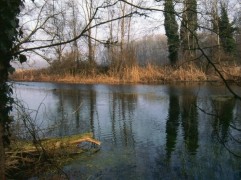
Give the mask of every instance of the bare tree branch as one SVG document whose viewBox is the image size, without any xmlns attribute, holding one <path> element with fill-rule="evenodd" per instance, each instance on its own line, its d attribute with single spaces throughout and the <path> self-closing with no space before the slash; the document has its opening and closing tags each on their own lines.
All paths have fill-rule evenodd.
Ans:
<svg viewBox="0 0 241 180">
<path fill-rule="evenodd" d="M 40 46 L 29 48 L 28 48 L 15 52 L 14 55 L 20 54 L 24 52 L 40 49 L 44 49 L 45 48 L 57 46 L 70 43 L 75 41 L 80 38 L 84 36 L 87 31 L 88 33 L 88 30 L 102 25 L 106 24 L 110 22 L 116 21 L 123 18 L 130 17 L 134 14 L 138 14 L 138 12 L 137 11 L 126 14 L 123 16 L 118 17 L 108 20 L 98 23 L 92 26 L 89 26 L 91 23 L 95 18 L 97 13 L 100 8 L 101 7 L 98 7 L 93 14 L 92 17 L 88 23 L 81 32 L 80 34 L 73 38 L 69 40 L 63 42 L 55 43 L 47 45 Z"/>
</svg>

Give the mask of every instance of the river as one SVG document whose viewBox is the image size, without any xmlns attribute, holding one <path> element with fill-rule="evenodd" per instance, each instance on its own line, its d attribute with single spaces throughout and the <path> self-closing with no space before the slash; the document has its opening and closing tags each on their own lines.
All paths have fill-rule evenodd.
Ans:
<svg viewBox="0 0 241 180">
<path fill-rule="evenodd" d="M 241 156 L 241 103 L 230 95 L 226 88 L 217 84 L 201 84 L 151 85 L 109 85 L 97 84 L 91 85 L 26 82 L 14 82 L 14 97 L 26 107 L 29 107 L 24 111 L 30 113 L 32 118 L 31 123 L 35 124 L 41 137 L 58 137 L 88 132 L 92 132 L 95 138 L 102 142 L 100 152 L 75 158 L 70 164 L 65 165 L 63 169 L 71 179 L 241 179 L 241 158 L 236 156 Z M 16 124 L 20 124 L 18 112 L 14 110 Z M 20 135 L 24 138 L 29 138 L 22 130 Z M 240 88 L 234 87 L 236 92 L 240 92 Z"/>
</svg>

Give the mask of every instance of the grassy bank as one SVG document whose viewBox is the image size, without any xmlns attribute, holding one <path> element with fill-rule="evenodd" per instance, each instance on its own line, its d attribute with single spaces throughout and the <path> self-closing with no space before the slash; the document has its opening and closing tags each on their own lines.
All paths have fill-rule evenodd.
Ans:
<svg viewBox="0 0 241 180">
<path fill-rule="evenodd" d="M 135 67 L 124 68 L 120 73 L 115 73 L 112 71 L 98 71 L 73 73 L 73 72 L 58 73 L 54 73 L 49 69 L 22 70 L 18 70 L 10 76 L 11 80 L 20 81 L 32 81 L 55 82 L 80 83 L 108 83 L 112 84 L 129 83 L 162 83 L 166 82 L 187 81 L 191 82 L 198 81 L 216 81 L 220 79 L 213 69 L 203 69 L 191 64 L 177 68 L 174 68 L 170 66 L 166 66 L 158 67 L 152 65 L 148 65 L 145 67 L 133 66 Z M 234 80 L 241 76 L 241 68 L 236 66 L 234 67 L 226 67 L 220 66 L 219 69 L 227 80 Z"/>
</svg>

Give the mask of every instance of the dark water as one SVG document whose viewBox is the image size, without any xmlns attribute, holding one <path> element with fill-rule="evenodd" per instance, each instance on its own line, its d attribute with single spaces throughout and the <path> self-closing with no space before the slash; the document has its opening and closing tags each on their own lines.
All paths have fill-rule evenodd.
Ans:
<svg viewBox="0 0 241 180">
<path fill-rule="evenodd" d="M 75 85 L 44 83 L 16 83 L 14 86 L 17 97 L 23 100 L 28 107 L 33 110 L 38 109 L 38 113 L 31 111 L 34 123 L 41 129 L 41 136 L 47 137 L 52 136 L 62 136 L 89 132 L 93 132 L 95 137 L 102 142 L 101 149 L 98 153 L 87 156 L 77 158 L 70 164 L 65 166 L 64 170 L 69 175 L 70 179 L 241 179 L 241 156 L 241 135 L 241 102 L 231 97 L 226 88 L 221 86 L 208 84 L 202 85 Z M 241 89 L 235 88 L 238 93 Z"/>
</svg>

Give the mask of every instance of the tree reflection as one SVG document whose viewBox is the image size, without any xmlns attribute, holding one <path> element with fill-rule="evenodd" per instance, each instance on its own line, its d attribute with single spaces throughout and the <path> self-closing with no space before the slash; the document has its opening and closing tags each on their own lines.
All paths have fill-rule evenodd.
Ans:
<svg viewBox="0 0 241 180">
<path fill-rule="evenodd" d="M 95 130 L 94 123 L 95 117 L 94 115 L 96 111 L 97 113 L 96 108 L 96 90 L 95 92 L 92 88 L 89 92 L 89 108 L 90 116 L 89 114 L 90 118 L 90 125 L 91 131 L 93 134 L 94 136 L 94 128 Z"/>
<path fill-rule="evenodd" d="M 170 89 L 169 103 L 168 118 L 166 122 L 166 148 L 167 158 L 170 159 L 172 151 L 174 151 L 176 143 L 178 126 L 179 126 L 179 117 L 180 111 L 179 102 L 179 98 L 178 96 L 173 94 L 172 91 L 172 89 Z"/>
<path fill-rule="evenodd" d="M 78 91 L 77 90 L 74 94 L 75 99 L 74 97 L 73 100 L 73 106 L 74 106 L 73 108 L 74 112 L 73 112 L 75 116 L 76 128 L 78 129 L 80 126 L 80 111 L 82 103 L 82 96 L 80 92 Z"/>
<path fill-rule="evenodd" d="M 226 150 L 231 154 L 237 157 L 241 158 L 241 150 L 240 152 L 241 147 L 240 134 L 241 136 L 240 119 L 240 101 L 230 96 L 215 96 L 213 97 L 212 97 L 210 103 L 211 101 L 212 112 L 209 111 L 211 110 L 203 109 L 199 108 L 200 110 L 208 115 L 212 121 L 211 120 L 212 130 L 212 138 L 213 138 L 218 142 L 223 145 Z"/>
<path fill-rule="evenodd" d="M 190 95 L 188 96 L 182 96 L 182 114 L 181 112 L 182 125 L 184 132 L 184 138 L 185 144 L 188 150 L 191 154 L 196 154 L 196 152 L 198 148 L 198 115 L 196 103 L 197 101 L 197 97 L 195 96 Z"/>
<path fill-rule="evenodd" d="M 214 137 L 218 138 L 223 142 L 227 142 L 228 140 L 229 133 L 230 127 L 230 123 L 232 122 L 233 118 L 233 111 L 235 103 L 235 101 L 233 98 L 227 97 L 216 97 L 212 99 L 213 110 L 214 112 L 213 120 L 214 120 L 212 124 L 213 128 L 213 133 Z"/>
<path fill-rule="evenodd" d="M 92 89 L 92 86 L 88 86 L 88 91 L 83 91 L 76 89 L 62 89 L 54 90 L 52 94 L 56 96 L 56 108 L 57 106 L 56 112 L 52 112 L 57 114 L 55 116 L 54 126 L 59 126 L 55 129 L 58 131 L 58 135 L 63 136 L 61 135 L 76 134 L 76 133 L 93 132 L 94 134 L 94 126 L 96 107 L 96 94 L 95 90 Z"/>
<path fill-rule="evenodd" d="M 64 93 L 61 91 L 58 93 L 59 101 L 57 105 L 57 113 L 59 116 L 57 117 L 59 117 L 56 123 L 58 127 L 57 130 L 58 128 L 58 136 L 63 136 L 63 133 L 67 130 L 64 128 L 66 128 L 65 124 L 66 124 L 65 120 L 66 121 L 65 111 L 64 100 L 65 102 Z"/>
<path fill-rule="evenodd" d="M 192 92 L 188 91 L 183 91 L 183 96 L 177 95 L 177 89 L 170 88 L 169 91 L 170 96 L 169 97 L 169 104 L 168 117 L 166 123 L 166 148 L 167 158 L 170 159 L 171 155 L 171 154 L 175 149 L 180 121 L 183 129 L 183 136 L 185 144 L 185 148 L 187 148 L 188 152 L 195 155 L 199 146 L 198 143 L 198 117 L 197 104 L 196 106 L 197 100 L 197 96 L 192 95 Z"/>
<path fill-rule="evenodd" d="M 137 94 L 129 94 L 117 93 L 113 93 L 110 107 L 111 113 L 110 111 L 111 121 L 111 128 L 112 132 L 113 140 L 116 145 L 117 141 L 117 133 L 120 133 L 120 135 L 122 142 L 125 146 L 127 146 L 134 143 L 133 132 L 132 126 L 133 116 L 133 111 L 135 110 L 136 106 L 137 98 Z"/>
</svg>

